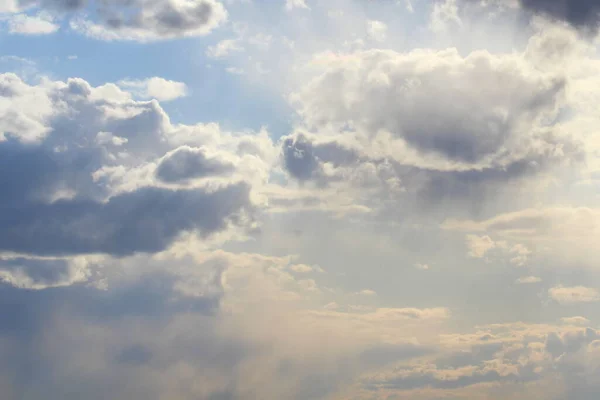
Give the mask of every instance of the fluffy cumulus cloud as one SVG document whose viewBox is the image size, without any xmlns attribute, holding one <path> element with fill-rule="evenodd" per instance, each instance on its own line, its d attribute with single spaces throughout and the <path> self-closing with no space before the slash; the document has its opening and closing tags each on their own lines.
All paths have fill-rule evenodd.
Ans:
<svg viewBox="0 0 600 400">
<path fill-rule="evenodd" d="M 242 162 L 239 155 L 221 150 L 230 160 L 224 161 L 189 147 L 185 147 L 185 138 L 176 138 L 184 131 L 195 132 L 195 144 L 216 150 L 223 138 L 218 131 L 201 138 L 204 127 L 174 126 L 156 101 L 141 102 L 133 100 L 116 86 L 91 87 L 86 81 L 74 79 L 64 82 L 45 81 L 33 87 L 11 74 L 2 76 L 4 105 L 0 112 L 5 116 L 0 145 L 3 166 L 2 181 L 5 189 L 2 198 L 2 250 L 49 255 L 92 253 L 127 254 L 141 251 L 152 252 L 164 249 L 183 232 L 194 232 L 206 236 L 227 228 L 228 224 L 239 224 L 251 217 L 250 182 L 237 175 L 227 181 L 182 185 L 166 185 L 190 178 L 234 173 L 236 163 Z"/>
<path fill-rule="evenodd" d="M 129 92 L 142 99 L 151 99 L 153 98 L 163 102 L 172 100 L 186 96 L 188 90 L 185 83 L 168 80 L 158 77 L 154 77 L 143 80 L 124 80 L 119 82 L 118 85 L 124 90 Z"/>
<path fill-rule="evenodd" d="M 56 24 L 50 16 L 39 15 L 35 16 L 31 16 L 24 14 L 17 14 L 8 19 L 8 26 L 10 34 L 37 35 L 41 35 L 54 33 L 59 29 L 59 25 Z"/>
<path fill-rule="evenodd" d="M 446 163 L 445 169 L 494 168 L 507 167 L 522 160 L 531 161 L 551 157 L 558 144 L 553 141 L 545 128 L 544 119 L 549 120 L 559 105 L 565 83 L 562 77 L 538 73 L 519 56 L 495 56 L 485 52 L 475 52 L 464 58 L 455 50 L 439 51 L 415 51 L 407 53 L 373 50 L 342 56 L 324 54 L 319 61 L 325 65 L 325 71 L 296 96 L 299 112 L 313 125 L 331 124 L 342 125 L 349 124 L 372 134 L 383 131 L 389 132 L 393 137 L 421 155 Z"/>
<path fill-rule="evenodd" d="M 290 175 L 301 182 L 312 181 L 320 185 L 348 183 L 362 194 L 364 185 L 380 186 L 388 196 L 393 192 L 412 193 L 426 202 L 438 202 L 444 199 L 459 198 L 482 202 L 486 194 L 516 189 L 516 184 L 532 177 L 544 177 L 558 166 L 569 167 L 581 163 L 584 154 L 578 141 L 555 121 L 566 106 L 565 93 L 567 81 L 563 72 L 543 72 L 530 59 L 529 53 L 495 55 L 485 51 L 475 51 L 463 57 L 455 48 L 441 51 L 421 49 L 402 53 L 389 50 L 372 50 L 349 53 L 323 53 L 316 56 L 310 66 L 313 78 L 291 96 L 292 103 L 302 117 L 305 127 L 284 140 L 282 148 L 284 166 Z"/>
</svg>

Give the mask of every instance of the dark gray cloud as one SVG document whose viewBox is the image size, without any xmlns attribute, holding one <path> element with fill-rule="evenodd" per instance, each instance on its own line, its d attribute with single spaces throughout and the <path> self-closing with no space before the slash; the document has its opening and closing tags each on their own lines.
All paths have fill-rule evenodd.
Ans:
<svg viewBox="0 0 600 400">
<path fill-rule="evenodd" d="M 292 176 L 301 181 L 305 181 L 313 178 L 322 172 L 319 161 L 314 153 L 313 144 L 300 134 L 297 138 L 288 138 L 283 143 L 282 150 L 284 166 L 286 169 Z"/>
<path fill-rule="evenodd" d="M 566 22 L 576 27 L 597 30 L 600 23 L 600 0 L 520 0 L 521 5 L 526 9 L 536 13 L 545 15 L 558 20 Z"/>
<path fill-rule="evenodd" d="M 190 179 L 224 175 L 232 173 L 235 169 L 234 165 L 227 161 L 214 157 L 208 157 L 202 149 L 196 149 L 188 147 L 183 147 L 176 150 L 163 158 L 157 168 L 156 174 L 158 178 L 165 182 L 171 183 L 181 181 L 185 181 Z"/>
<path fill-rule="evenodd" d="M 208 0 L 202 0 L 182 6 L 181 2 L 170 0 L 164 1 L 132 0 L 124 1 L 102 0 L 100 10 L 101 14 L 107 26 L 116 30 L 124 28 L 141 28 L 146 29 L 151 28 L 157 35 L 176 35 L 200 28 L 210 23 L 218 3 Z M 71 0 L 75 3 L 82 2 L 77 0 Z M 123 11 L 134 11 L 127 13 Z"/>
<path fill-rule="evenodd" d="M 328 163 L 335 167 L 350 165 L 355 164 L 359 161 L 359 154 L 355 151 L 335 141 L 329 141 L 321 143 L 317 143 L 312 139 L 303 134 L 296 134 L 285 139 L 282 144 L 282 151 L 283 165 L 290 175 L 300 181 L 305 181 L 312 180 L 317 181 L 321 184 L 325 184 L 328 180 L 337 179 L 334 177 L 326 177 L 323 164 Z"/>
<path fill-rule="evenodd" d="M 520 7 L 524 10 L 533 15 L 540 15 L 558 21 L 566 23 L 576 28 L 589 33 L 596 32 L 600 25 L 600 0 L 518 0 Z M 512 3 L 512 0 L 502 0 L 494 2 L 485 2 L 477 0 L 463 0 L 464 2 L 496 6 L 497 5 L 503 5 L 503 2 Z"/>
<path fill-rule="evenodd" d="M 236 214 L 249 206 L 249 187 L 244 184 L 235 184 L 210 193 L 202 189 L 177 191 L 155 188 L 146 188 L 112 197 L 106 204 L 84 199 L 60 200 L 50 204 L 32 202 L 4 207 L 0 214 L 0 249 L 33 254 L 59 254 L 106 253 L 117 255 L 125 255 L 137 252 L 156 252 L 164 249 L 183 231 L 195 231 L 205 236 L 225 228 L 228 221 L 236 221 Z"/>
<path fill-rule="evenodd" d="M 42 0 L 39 4 L 46 8 L 58 10 L 63 11 L 75 11 L 84 8 L 88 4 L 88 0 Z M 25 1 L 29 3 L 34 3 L 34 1 L 30 0 Z"/>
<path fill-rule="evenodd" d="M 19 0 L 20 8 L 36 7 L 48 11 L 61 14 L 72 14 L 85 11 L 95 17 L 94 23 L 113 33 L 112 39 L 117 38 L 142 41 L 202 34 L 207 33 L 226 19 L 227 14 L 222 4 L 215 0 L 200 0 L 189 2 L 185 1 L 167 0 L 160 1 L 152 0 L 101 0 L 97 1 L 81 0 Z M 120 32 L 125 32 L 121 38 Z"/>
</svg>

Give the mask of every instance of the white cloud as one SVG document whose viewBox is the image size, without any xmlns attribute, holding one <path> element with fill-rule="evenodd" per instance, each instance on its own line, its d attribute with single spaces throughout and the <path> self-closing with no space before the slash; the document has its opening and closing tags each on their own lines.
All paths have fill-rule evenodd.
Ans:
<svg viewBox="0 0 600 400">
<path fill-rule="evenodd" d="M 496 248 L 496 243 L 488 236 L 467 235 L 466 237 L 468 250 L 468 256 L 475 258 L 482 258 L 492 249 Z"/>
<path fill-rule="evenodd" d="M 313 272 L 313 267 L 310 266 L 305 264 L 295 264 L 291 266 L 290 265 L 290 269 L 294 272 L 299 273 L 308 273 Z"/>
<path fill-rule="evenodd" d="M 109 132 L 98 132 L 97 136 L 96 137 L 96 142 L 101 145 L 107 145 L 120 146 L 127 143 L 128 139 L 116 136 Z"/>
<path fill-rule="evenodd" d="M 306 0 L 286 0 L 285 6 L 286 10 L 290 11 L 297 8 L 310 10 L 310 7 L 306 4 Z"/>
<path fill-rule="evenodd" d="M 53 21 L 55 20 L 51 16 L 43 14 L 32 16 L 25 14 L 16 14 L 18 15 L 11 16 L 8 22 L 9 33 L 13 34 L 32 35 L 44 35 L 56 32 L 61 27 Z"/>
<path fill-rule="evenodd" d="M 245 73 L 245 71 L 243 69 L 234 67 L 229 67 L 225 70 L 229 73 L 235 75 L 244 75 Z"/>
<path fill-rule="evenodd" d="M 529 257 L 532 253 L 532 251 L 522 244 L 516 244 L 511 248 L 510 248 L 509 252 L 512 257 L 510 260 L 511 263 L 518 266 L 523 266 L 528 262 Z"/>
<path fill-rule="evenodd" d="M 577 325 L 584 326 L 589 325 L 591 321 L 586 318 L 580 316 L 576 316 L 574 317 L 567 317 L 561 318 L 561 322 L 568 325 Z"/>
<path fill-rule="evenodd" d="M 335 310 L 339 308 L 339 305 L 337 303 L 333 302 L 326 304 L 323 308 L 327 310 Z"/>
<path fill-rule="evenodd" d="M 121 89 L 122 89 L 132 93 L 138 98 L 143 99 L 156 99 L 163 102 L 173 100 L 188 95 L 188 89 L 185 83 L 165 79 L 158 77 L 153 77 L 142 80 L 123 80 L 117 83 Z"/>
<path fill-rule="evenodd" d="M 516 283 L 519 284 L 531 284 L 538 283 L 542 281 L 541 278 L 533 276 L 528 276 L 524 277 L 521 277 L 516 280 Z"/>
<path fill-rule="evenodd" d="M 565 85 L 564 77 L 539 73 L 519 55 L 493 55 L 484 51 L 474 52 L 463 58 L 453 49 L 438 51 L 420 49 L 407 53 L 378 50 L 363 51 L 350 54 L 323 54 L 314 61 L 314 67 L 323 72 L 292 97 L 294 104 L 309 125 L 317 127 L 332 124 L 336 127 L 351 124 L 358 130 L 363 129 L 373 137 L 382 131 L 391 132 L 389 147 L 396 149 L 396 158 L 408 163 L 417 156 L 412 165 L 456 171 L 507 168 L 514 163 L 559 155 L 556 138 L 551 139 L 540 121 L 554 114 Z M 563 154 L 568 146 L 560 144 Z M 518 137 L 527 137 L 527 145 Z"/>
<path fill-rule="evenodd" d="M 387 31 L 387 25 L 381 21 L 373 20 L 369 20 L 367 23 L 367 33 L 369 37 L 373 40 L 381 42 L 386 39 Z"/>
<path fill-rule="evenodd" d="M 0 0 L 0 13 L 16 13 L 20 11 L 21 10 L 21 6 L 19 1 L 17 0 Z"/>
<path fill-rule="evenodd" d="M 208 47 L 206 53 L 209 57 L 214 58 L 222 58 L 227 56 L 233 52 L 238 52 L 243 50 L 238 39 L 226 39 L 218 42 L 216 45 Z"/>
<path fill-rule="evenodd" d="M 455 48 L 441 51 L 420 49 L 405 53 L 386 50 L 372 50 L 343 53 L 326 52 L 315 57 L 310 65 L 312 78 L 291 96 L 291 102 L 302 118 L 303 127 L 282 141 L 283 164 L 290 177 L 304 184 L 308 182 L 354 198 L 354 202 L 375 210 L 383 206 L 377 199 L 404 198 L 403 204 L 425 209 L 448 203 L 448 212 L 482 207 L 489 202 L 507 201 L 548 181 L 531 179 L 540 176 L 547 178 L 558 166 L 575 167 L 584 155 L 577 142 L 554 125 L 542 121 L 553 120 L 564 99 L 565 79 L 561 74 L 543 73 L 528 62 L 523 53 L 496 55 L 481 50 L 462 57 Z M 513 256 L 514 264 L 524 264 L 524 257 Z"/>
<path fill-rule="evenodd" d="M 442 32 L 447 30 L 454 26 L 462 26 L 462 21 L 459 15 L 459 8 L 457 4 L 457 0 L 444 0 L 434 3 L 430 18 L 430 29 L 435 32 Z"/>
<path fill-rule="evenodd" d="M 497 215 L 489 219 L 480 221 L 448 219 L 442 226 L 446 229 L 471 232 L 493 234 L 504 240 L 517 241 L 524 245 L 511 248 L 513 263 L 518 265 L 527 260 L 531 255 L 531 248 L 536 248 L 536 252 L 551 256 L 553 262 L 562 265 L 580 264 L 592 268 L 597 268 L 596 258 L 589 255 L 598 253 L 595 239 L 600 233 L 600 212 L 597 208 L 558 206 L 526 209 Z"/>
<path fill-rule="evenodd" d="M 365 296 L 375 296 L 376 294 L 377 293 L 373 290 L 369 289 L 365 289 L 357 292 L 354 294 Z"/>
</svg>

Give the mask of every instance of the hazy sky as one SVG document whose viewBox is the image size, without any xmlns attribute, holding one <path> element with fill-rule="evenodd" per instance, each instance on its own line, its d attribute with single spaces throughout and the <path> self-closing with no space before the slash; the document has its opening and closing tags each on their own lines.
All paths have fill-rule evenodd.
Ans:
<svg viewBox="0 0 600 400">
<path fill-rule="evenodd" d="M 5 400 L 591 400 L 600 398 L 600 61 L 599 54 L 600 0 L 0 0 L 0 397 Z"/>
</svg>

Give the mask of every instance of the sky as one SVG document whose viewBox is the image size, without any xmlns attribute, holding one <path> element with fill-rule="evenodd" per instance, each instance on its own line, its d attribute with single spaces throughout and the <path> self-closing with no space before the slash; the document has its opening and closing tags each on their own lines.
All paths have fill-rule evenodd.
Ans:
<svg viewBox="0 0 600 400">
<path fill-rule="evenodd" d="M 600 0 L 0 0 L 0 391 L 3 400 L 591 400 L 600 398 L 600 168 Z"/>
</svg>

